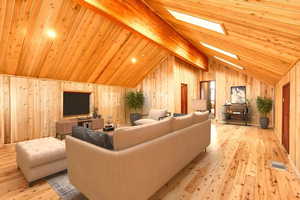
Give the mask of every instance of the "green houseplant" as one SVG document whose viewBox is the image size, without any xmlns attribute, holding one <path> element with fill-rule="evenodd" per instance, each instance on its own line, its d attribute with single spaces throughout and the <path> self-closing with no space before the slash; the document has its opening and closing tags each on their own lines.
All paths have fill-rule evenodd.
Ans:
<svg viewBox="0 0 300 200">
<path fill-rule="evenodd" d="M 134 121 L 135 121 L 142 118 L 141 112 L 140 114 L 138 111 L 138 110 L 142 109 L 142 108 L 144 104 L 144 97 L 143 92 L 139 91 L 133 92 L 132 90 L 125 95 L 125 100 L 126 104 L 130 110 L 131 111 L 130 116 L 130 121 L 132 125 L 135 125 Z M 133 109 L 133 113 L 132 111 Z"/>
<path fill-rule="evenodd" d="M 266 129 L 268 128 L 269 124 L 269 117 L 268 119 L 267 114 L 271 112 L 273 103 L 273 100 L 269 98 L 261 97 L 257 97 L 256 102 L 257 108 L 259 112 L 261 115 L 260 120 L 260 124 L 261 128 Z"/>
</svg>

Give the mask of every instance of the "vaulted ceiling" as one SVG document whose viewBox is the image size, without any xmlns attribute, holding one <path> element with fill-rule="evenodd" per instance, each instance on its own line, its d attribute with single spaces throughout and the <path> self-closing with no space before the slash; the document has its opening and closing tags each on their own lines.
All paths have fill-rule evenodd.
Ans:
<svg viewBox="0 0 300 200">
<path fill-rule="evenodd" d="M 128 30 L 118 23 L 100 15 L 89 9 L 81 6 L 72 0 L 45 0 L 41 1 L 33 0 L 2 0 L 0 3 L 0 73 L 15 75 L 36 77 L 106 84 L 127 86 L 133 87 L 167 55 L 167 51 L 145 38 Z"/>
<path fill-rule="evenodd" d="M 148 5 L 187 39 L 188 39 L 200 50 L 211 56 L 217 56 L 244 67 L 246 72 L 248 71 L 256 76 L 276 82 L 281 77 L 288 72 L 290 68 L 300 56 L 300 0 L 294 0 L 218 0 L 144 0 Z M 225 35 L 178 20 L 167 10 L 172 10 L 192 16 L 222 24 L 226 31 Z M 203 42 L 234 54 L 238 55 L 240 59 L 237 60 L 204 47 L 200 42 Z"/>
<path fill-rule="evenodd" d="M 244 67 L 244 73 L 250 73 L 256 77 L 274 84 L 286 73 L 300 56 L 300 0 L 294 0 L 168 0 L 134 0 L 126 1 L 108 0 L 104 1 L 98 0 L 1 0 L 0 5 L 0 73 L 16 75 L 96 83 L 134 87 L 162 60 L 170 53 L 200 68 L 207 70 L 207 57 L 217 56 L 233 63 Z M 225 29 L 226 34 L 222 34 L 176 19 L 169 13 L 168 9 L 221 24 Z M 240 59 L 235 59 L 204 47 L 200 41 L 237 55 Z"/>
</svg>

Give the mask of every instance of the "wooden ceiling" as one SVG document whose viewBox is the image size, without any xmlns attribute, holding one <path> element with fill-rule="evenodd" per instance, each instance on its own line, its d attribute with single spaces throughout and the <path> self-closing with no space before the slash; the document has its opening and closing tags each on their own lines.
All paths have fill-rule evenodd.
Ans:
<svg viewBox="0 0 300 200">
<path fill-rule="evenodd" d="M 162 60 L 169 53 L 149 40 L 124 28 L 123 26 L 84 7 L 71 0 L 45 0 L 41 1 L 33 0 L 2 0 L 0 3 L 0 73 L 15 75 L 85 82 L 97 83 L 133 87 L 137 85 L 144 76 L 156 66 Z M 55 31 L 57 37 L 53 38 L 48 36 L 49 30 Z M 136 58 L 138 62 L 132 63 L 132 58 Z"/>
<path fill-rule="evenodd" d="M 116 85 L 134 87 L 162 60 L 171 52 L 184 60 L 206 70 L 207 60 L 202 52 L 211 57 L 216 55 L 245 68 L 244 73 L 249 73 L 272 84 L 276 83 L 291 67 L 300 56 L 300 0 L 294 0 L 188 0 L 140 0 L 122 1 L 108 0 L 104 1 L 96 0 L 87 0 L 91 2 L 98 2 L 94 6 L 88 5 L 81 0 L 1 0 L 0 5 L 0 73 L 24 76 Z M 193 25 L 176 20 L 166 9 L 170 9 L 219 23 L 223 24 L 227 34 L 225 35 L 218 33 Z M 234 59 L 203 47 L 200 41 L 238 55 L 240 60 Z M 49 31 L 54 31 L 55 38 L 49 37 Z M 131 62 L 133 58 L 137 59 L 136 63 Z M 99 15 L 100 11 L 106 15 Z M 94 12 L 95 8 L 98 12 Z"/>
<path fill-rule="evenodd" d="M 273 83 L 277 82 L 291 67 L 300 56 L 300 0 L 225 0 L 144 0 L 146 4 L 150 7 L 186 38 L 187 38 L 200 50 L 211 56 L 216 55 L 236 64 L 243 66 L 246 72 Z M 177 20 L 166 9 L 173 10 L 193 16 L 223 24 L 228 35 L 225 35 Z M 200 41 L 240 56 L 240 60 L 232 59 L 224 55 L 203 47 L 200 43 Z"/>
<path fill-rule="evenodd" d="M 146 5 L 140 0 L 121 1 L 113 0 L 75 0 L 84 6 L 92 9 L 98 13 L 109 17 L 122 23 L 128 28 L 158 44 L 162 47 L 169 50 L 173 54 L 191 64 L 204 70 L 207 70 L 208 64 L 208 60 L 205 54 L 196 48 L 188 41 L 179 34 L 167 23 L 163 20 Z"/>
</svg>

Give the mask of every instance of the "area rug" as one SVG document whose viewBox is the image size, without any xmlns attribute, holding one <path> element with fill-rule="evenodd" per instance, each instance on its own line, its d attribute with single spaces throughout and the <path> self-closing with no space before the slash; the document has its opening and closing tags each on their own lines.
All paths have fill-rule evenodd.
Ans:
<svg viewBox="0 0 300 200">
<path fill-rule="evenodd" d="M 47 176 L 46 180 L 56 192 L 60 197 L 63 200 L 87 200 L 87 198 L 82 194 L 71 184 L 70 184 L 68 176 L 67 171 L 65 171 L 48 177 Z"/>
</svg>

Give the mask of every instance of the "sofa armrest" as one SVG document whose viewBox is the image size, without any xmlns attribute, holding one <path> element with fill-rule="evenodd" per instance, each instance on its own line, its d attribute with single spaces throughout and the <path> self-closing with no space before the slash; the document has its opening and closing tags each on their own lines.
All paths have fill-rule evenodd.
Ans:
<svg viewBox="0 0 300 200">
<path fill-rule="evenodd" d="M 165 116 L 161 117 L 159 117 L 159 120 L 162 120 L 163 119 L 171 116 L 171 112 L 167 112 L 167 114 Z"/>
<path fill-rule="evenodd" d="M 120 163 L 118 157 L 120 153 L 101 148 L 89 143 L 82 141 L 71 136 L 67 136 L 66 141 L 67 165 L 69 178 L 71 183 L 90 199 L 120 199 L 119 194 L 113 191 L 118 185 L 120 181 Z"/>
</svg>

